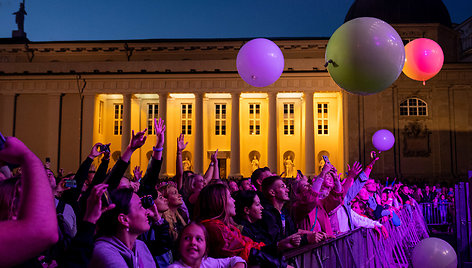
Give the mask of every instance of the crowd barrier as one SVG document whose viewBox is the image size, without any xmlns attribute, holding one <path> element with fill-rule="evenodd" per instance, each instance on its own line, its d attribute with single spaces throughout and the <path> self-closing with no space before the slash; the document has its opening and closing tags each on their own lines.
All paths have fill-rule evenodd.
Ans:
<svg viewBox="0 0 472 268">
<path fill-rule="evenodd" d="M 308 245 L 289 251 L 284 254 L 285 258 L 291 260 L 293 266 L 298 267 L 357 267 L 361 268 L 380 267 L 407 267 L 410 265 L 411 253 L 415 245 L 423 239 L 429 237 L 427 228 L 420 208 L 417 204 L 409 209 L 404 209 L 400 211 L 399 216 L 402 222 L 400 226 L 396 227 L 390 221 L 384 224 L 388 231 L 389 235 L 387 239 L 378 236 L 374 230 L 370 229 L 359 228 L 347 233 L 339 235 L 335 238 L 318 244 Z"/>
<path fill-rule="evenodd" d="M 472 267 L 472 193 L 472 185 L 468 183 L 461 182 L 455 185 L 455 226 L 457 237 L 457 247 L 456 249 L 458 257 L 459 263 L 458 267 Z"/>
<path fill-rule="evenodd" d="M 444 225 L 453 224 L 454 216 L 454 207 L 452 203 L 443 204 L 433 203 L 419 203 L 420 207 L 425 219 L 426 225 Z"/>
</svg>

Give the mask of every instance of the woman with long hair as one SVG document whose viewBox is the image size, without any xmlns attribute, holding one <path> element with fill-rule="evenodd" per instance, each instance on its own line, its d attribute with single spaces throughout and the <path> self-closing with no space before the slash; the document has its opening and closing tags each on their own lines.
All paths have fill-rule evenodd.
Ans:
<svg viewBox="0 0 472 268">
<path fill-rule="evenodd" d="M 265 244 L 261 242 L 255 242 L 248 237 L 242 235 L 240 231 L 236 226 L 232 218 L 236 213 L 234 200 L 230 195 L 228 187 L 224 184 L 220 183 L 211 184 L 203 188 L 198 198 L 195 208 L 195 218 L 203 224 L 208 232 L 209 236 L 209 241 L 208 256 L 215 258 L 222 258 L 236 256 L 240 257 L 251 264 L 256 265 L 277 267 L 284 266 L 280 258 L 274 257 L 277 251 L 275 247 L 265 247 Z"/>
<path fill-rule="evenodd" d="M 155 261 L 145 243 L 137 239 L 138 236 L 149 230 L 150 227 L 148 217 L 148 211 L 142 206 L 142 202 L 138 195 L 133 192 L 133 189 L 126 188 L 113 191 L 110 195 L 111 200 L 115 207 L 103 213 L 98 222 L 98 233 L 99 237 L 96 241 L 93 251 L 91 262 L 89 267 L 131 267 L 135 268 L 148 267 L 156 267 Z"/>
<path fill-rule="evenodd" d="M 168 205 L 169 209 L 162 213 L 162 217 L 168 222 L 170 234 L 174 241 L 178 239 L 178 234 L 182 231 L 183 227 L 188 224 L 189 220 L 188 210 L 184 209 L 182 196 L 179 192 L 176 184 L 172 181 L 170 181 L 161 183 L 157 190 L 168 200 Z"/>
</svg>

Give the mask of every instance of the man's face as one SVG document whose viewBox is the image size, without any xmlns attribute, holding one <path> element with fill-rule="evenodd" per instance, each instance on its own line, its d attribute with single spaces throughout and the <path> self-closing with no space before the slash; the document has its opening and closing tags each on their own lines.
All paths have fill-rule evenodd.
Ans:
<svg viewBox="0 0 472 268">
<path fill-rule="evenodd" d="M 284 182 L 281 180 L 277 180 L 274 184 L 272 188 L 275 194 L 275 199 L 282 201 L 289 201 L 289 190 L 286 186 Z"/>
<path fill-rule="evenodd" d="M 253 188 L 251 184 L 250 180 L 244 180 L 243 182 L 242 180 L 241 186 L 241 190 L 248 191 L 248 190 L 252 190 Z"/>
</svg>

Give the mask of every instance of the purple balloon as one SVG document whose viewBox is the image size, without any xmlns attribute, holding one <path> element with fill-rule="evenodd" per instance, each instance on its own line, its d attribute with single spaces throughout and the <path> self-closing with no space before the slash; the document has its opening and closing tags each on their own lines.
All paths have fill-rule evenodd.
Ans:
<svg viewBox="0 0 472 268">
<path fill-rule="evenodd" d="M 372 141 L 373 145 L 377 150 L 382 151 L 386 151 L 392 148 L 395 142 L 395 137 L 389 130 L 383 129 L 376 131 L 372 138 Z"/>
<path fill-rule="evenodd" d="M 255 87 L 264 87 L 269 85 L 278 80 L 282 73 L 284 68 L 284 57 L 279 47 L 273 42 L 267 39 L 259 38 L 250 41 L 243 46 L 238 53 L 236 61 L 237 70 L 241 78 L 247 83 Z"/>
</svg>

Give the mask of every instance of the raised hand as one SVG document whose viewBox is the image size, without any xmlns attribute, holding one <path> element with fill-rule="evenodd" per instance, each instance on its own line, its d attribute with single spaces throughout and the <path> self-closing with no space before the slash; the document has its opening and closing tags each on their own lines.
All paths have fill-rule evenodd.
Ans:
<svg viewBox="0 0 472 268">
<path fill-rule="evenodd" d="M 95 144 L 92 148 L 90 153 L 88 157 L 92 159 L 93 159 L 97 157 L 102 154 L 104 153 L 101 151 L 99 151 L 100 146 L 104 145 L 103 144 L 99 142 Z"/>
<path fill-rule="evenodd" d="M 107 189 L 108 185 L 104 184 L 99 184 L 95 186 L 94 186 L 92 190 L 90 195 L 87 200 L 87 205 L 86 210 L 84 216 L 84 221 L 86 221 L 95 224 L 103 213 L 106 211 L 113 209 L 116 206 L 113 204 L 111 204 L 107 207 L 102 207 L 102 196 Z"/>
<path fill-rule="evenodd" d="M 165 137 L 164 132 L 165 134 L 166 127 L 163 120 L 161 118 L 157 119 L 155 117 L 154 121 L 154 125 L 156 136 L 156 148 L 163 148 L 164 143 L 165 141 Z"/>
<path fill-rule="evenodd" d="M 177 139 L 177 150 L 178 152 L 182 152 L 186 147 L 188 143 L 189 142 L 184 142 L 184 134 L 180 134 L 180 135 Z"/>
<path fill-rule="evenodd" d="M 350 177 L 355 178 L 362 170 L 362 165 L 357 161 L 356 160 L 352 166 L 352 168 L 348 163 L 348 177 Z"/>
<path fill-rule="evenodd" d="M 334 168 L 332 164 L 330 163 L 325 163 L 325 165 L 324 165 L 320 175 L 322 174 L 324 175 L 328 174 L 331 170 L 332 169 Z"/>
<path fill-rule="evenodd" d="M 2 150 L 0 150 L 0 161 L 9 162 L 7 163 L 15 164 L 19 164 L 21 165 L 25 163 L 27 157 L 29 156 L 36 157 L 20 140 L 14 137 L 6 137 L 6 140 L 4 146 Z"/>
<path fill-rule="evenodd" d="M 212 153 L 211 160 L 211 162 L 216 164 L 218 161 L 218 148 L 213 155 Z"/>
<path fill-rule="evenodd" d="M 143 172 L 140 168 L 140 166 L 135 166 L 134 170 L 133 171 L 134 177 L 136 182 L 139 182 L 141 180 Z"/>
<path fill-rule="evenodd" d="M 140 132 L 134 133 L 134 130 L 132 130 L 132 137 L 129 144 L 129 148 L 133 151 L 134 151 L 144 145 L 147 138 L 146 133 L 147 129 L 144 130 Z"/>
</svg>

